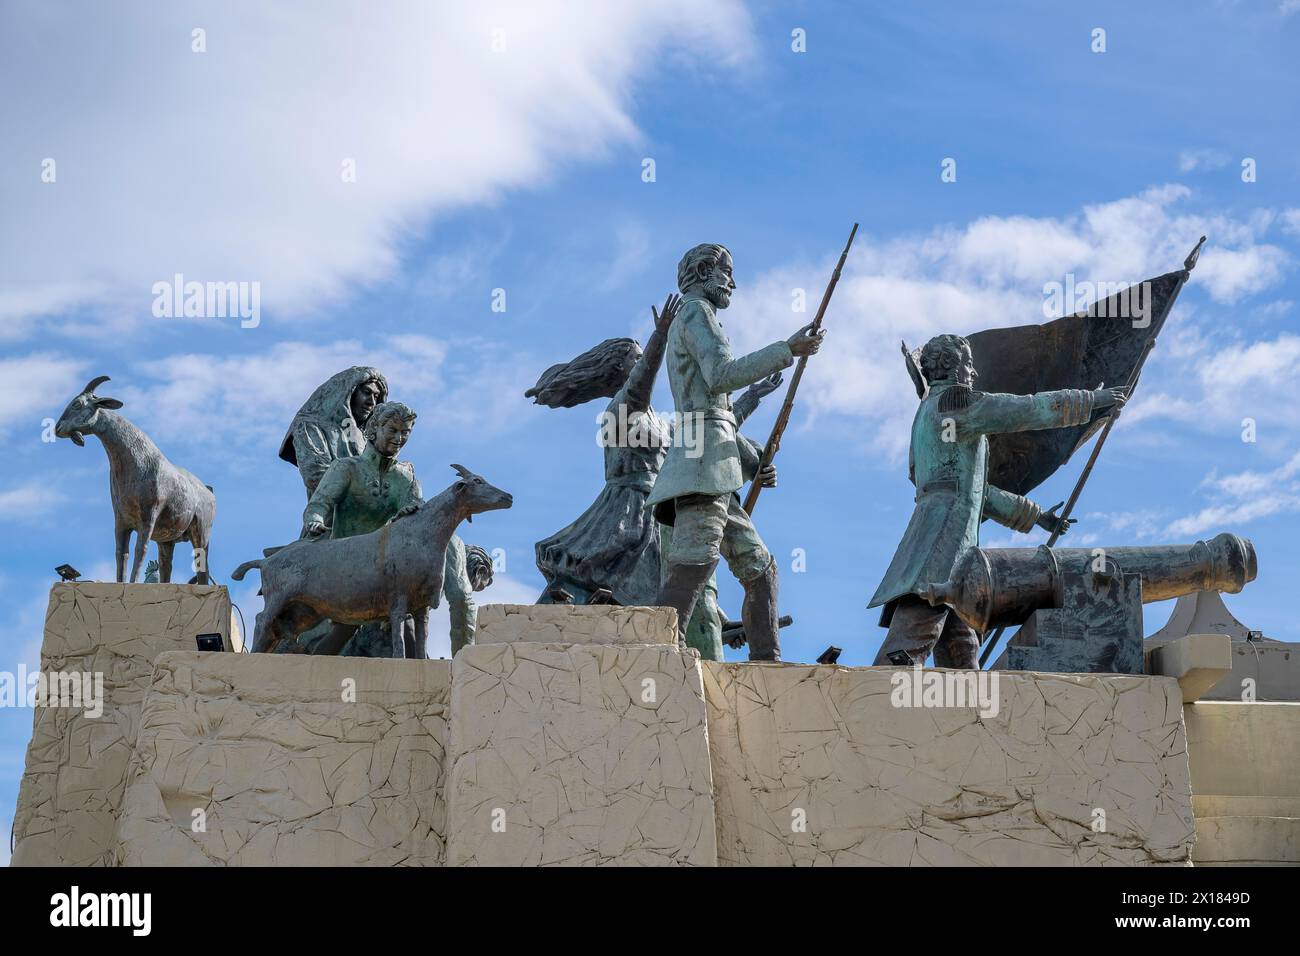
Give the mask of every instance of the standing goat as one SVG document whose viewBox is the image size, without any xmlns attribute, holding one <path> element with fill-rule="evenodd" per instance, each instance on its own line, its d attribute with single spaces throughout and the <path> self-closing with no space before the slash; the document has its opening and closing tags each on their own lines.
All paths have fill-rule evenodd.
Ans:
<svg viewBox="0 0 1300 956">
<path fill-rule="evenodd" d="M 412 515 L 395 518 L 374 532 L 341 538 L 301 539 L 260 559 L 242 563 L 230 576 L 239 581 L 252 568 L 261 571 L 265 607 L 257 617 L 252 651 L 269 652 L 286 636 L 302 633 L 326 618 L 338 624 L 358 626 L 377 619 L 389 621 L 395 657 L 405 657 L 403 625 L 408 613 L 414 617 L 414 657 L 425 658 L 429 607 L 438 607 L 442 595 L 447 545 L 456 527 L 475 514 L 512 507 L 513 497 L 458 464 L 452 466 L 460 477 L 442 493 L 422 503 Z"/>
<path fill-rule="evenodd" d="M 110 489 L 115 521 L 116 581 L 125 582 L 125 565 L 133 530 L 137 535 L 130 583 L 136 583 L 150 540 L 158 541 L 160 583 L 170 583 L 174 550 L 177 541 L 188 540 L 193 549 L 198 583 L 208 584 L 208 554 L 216 502 L 212 489 L 188 471 L 169 462 L 151 440 L 131 422 L 111 410 L 123 407 L 121 400 L 96 396 L 93 391 L 110 377 L 104 375 L 93 379 L 62 413 L 54 433 L 83 447 L 85 433 L 99 436 L 110 463 Z"/>
</svg>

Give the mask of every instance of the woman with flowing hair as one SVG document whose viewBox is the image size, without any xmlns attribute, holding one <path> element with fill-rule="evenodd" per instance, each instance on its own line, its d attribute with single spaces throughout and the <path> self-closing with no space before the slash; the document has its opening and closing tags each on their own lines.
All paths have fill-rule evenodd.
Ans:
<svg viewBox="0 0 1300 956">
<path fill-rule="evenodd" d="M 547 407 L 572 407 L 600 398 L 610 398 L 600 425 L 606 483 L 593 503 L 571 524 L 536 544 L 536 563 L 547 582 L 537 603 L 614 603 L 622 605 L 648 605 L 660 588 L 660 530 L 646 503 L 674 434 L 674 422 L 660 418 L 650 404 L 654 382 L 662 363 L 667 333 L 680 303 L 680 295 L 669 295 L 660 311 L 651 306 L 655 327 L 643 351 L 632 338 L 608 339 L 570 361 L 549 367 L 524 395 Z M 780 385 L 780 374 L 751 388 L 734 404 L 738 424 L 757 407 L 760 399 Z M 721 641 L 713 636 L 699 649 L 706 659 L 721 659 Z M 697 616 L 716 615 L 716 601 L 706 600 L 697 603 Z M 719 625 L 699 629 L 693 616 L 690 633 L 719 632 Z"/>
</svg>

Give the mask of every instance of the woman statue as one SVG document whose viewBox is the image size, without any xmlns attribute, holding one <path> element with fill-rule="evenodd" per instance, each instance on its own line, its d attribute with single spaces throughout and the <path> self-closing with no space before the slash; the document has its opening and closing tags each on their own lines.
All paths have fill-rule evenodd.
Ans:
<svg viewBox="0 0 1300 956">
<path fill-rule="evenodd" d="M 356 366 L 337 373 L 316 389 L 295 415 L 280 448 L 279 457 L 299 468 L 309 499 L 332 460 L 360 455 L 365 448 L 364 425 L 374 407 L 388 400 L 388 387 L 385 377 L 376 368 Z"/>
<path fill-rule="evenodd" d="M 573 407 L 598 398 L 610 398 L 601 422 L 605 485 L 592 505 L 570 525 L 536 544 L 536 562 L 547 583 L 537 603 L 616 603 L 622 605 L 647 605 L 653 601 L 660 587 L 660 530 L 646 502 L 674 435 L 674 423 L 660 418 L 649 404 L 654 383 L 662 362 L 667 332 L 676 314 L 681 296 L 669 295 L 660 313 L 652 305 L 655 327 L 644 350 L 631 338 L 608 339 L 572 360 L 547 369 L 525 396 L 548 407 Z M 707 659 L 721 660 L 720 624 L 717 620 L 716 582 L 710 581 L 691 621 L 685 641 Z M 762 397 L 780 386 L 780 373 L 749 388 L 733 407 L 738 424 L 754 411 Z"/>
</svg>

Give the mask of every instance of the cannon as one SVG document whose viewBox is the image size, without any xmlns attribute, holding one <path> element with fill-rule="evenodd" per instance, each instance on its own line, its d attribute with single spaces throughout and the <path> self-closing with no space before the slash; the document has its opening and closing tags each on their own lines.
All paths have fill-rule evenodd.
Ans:
<svg viewBox="0 0 1300 956">
<path fill-rule="evenodd" d="M 980 634 L 999 626 L 1024 625 L 1008 647 L 1008 665 L 1014 669 L 1131 673 L 1142 673 L 1142 604 L 1174 598 L 1203 589 L 1236 593 L 1257 576 L 1257 560 L 1253 545 L 1247 539 L 1226 533 L 1188 545 L 1103 548 L 970 549 L 958 562 L 948 582 L 929 588 L 920 595 L 934 605 L 946 604 Z"/>
</svg>

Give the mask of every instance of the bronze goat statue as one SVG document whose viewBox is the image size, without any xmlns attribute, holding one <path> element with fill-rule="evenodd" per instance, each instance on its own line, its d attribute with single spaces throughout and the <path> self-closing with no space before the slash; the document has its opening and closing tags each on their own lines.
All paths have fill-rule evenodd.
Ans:
<svg viewBox="0 0 1300 956">
<path fill-rule="evenodd" d="M 212 489 L 186 469 L 173 465 L 139 428 L 113 410 L 123 407 L 120 400 L 94 395 L 95 389 L 110 378 L 102 375 L 92 380 L 68 405 L 55 425 L 55 434 L 83 447 L 85 434 L 98 436 L 109 458 L 110 491 L 114 514 L 116 569 L 116 580 L 123 583 L 131 533 L 137 533 L 130 582 L 136 583 L 150 540 L 158 542 L 159 582 L 170 583 L 175 542 L 188 541 L 193 549 L 197 583 L 209 584 L 208 559 L 216 502 Z"/>
</svg>

